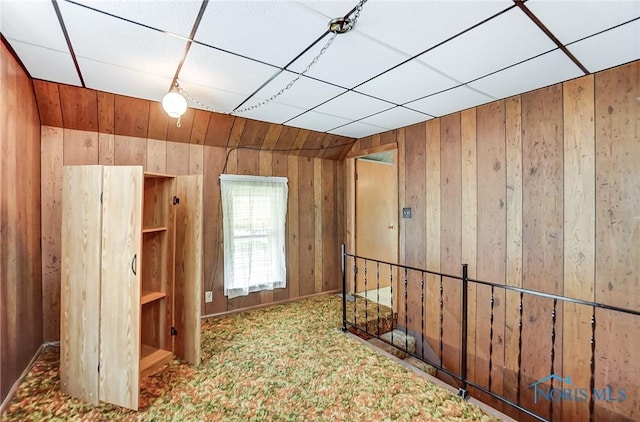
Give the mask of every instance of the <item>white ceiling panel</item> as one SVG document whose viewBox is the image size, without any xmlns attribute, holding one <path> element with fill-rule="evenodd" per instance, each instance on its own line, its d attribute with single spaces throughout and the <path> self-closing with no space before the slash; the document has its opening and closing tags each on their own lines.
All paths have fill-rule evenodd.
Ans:
<svg viewBox="0 0 640 422">
<path fill-rule="evenodd" d="M 54 8 L 51 2 L 43 0 L 39 1 L 13 1 L 0 0 L 0 30 L 5 37 L 56 50 L 65 52 L 69 51 Z"/>
<path fill-rule="evenodd" d="M 295 107 L 312 108 L 346 91 L 345 89 L 309 78 L 305 77 L 301 77 L 291 88 L 287 90 L 281 95 L 277 97 L 277 102 Z M 275 78 L 255 95 L 265 98 L 269 98 L 287 85 L 297 77 L 295 73 L 284 71 Z"/>
<path fill-rule="evenodd" d="M 350 120 L 339 117 L 313 111 L 309 111 L 285 123 L 286 125 L 324 132 L 339 126 L 349 123 Z"/>
<path fill-rule="evenodd" d="M 421 60 L 455 79 L 465 82 L 470 81 L 555 48 L 555 44 L 517 7 L 431 51 L 420 56 Z"/>
<path fill-rule="evenodd" d="M 349 32 L 337 36 L 332 45 L 314 66 L 309 71 L 308 75 L 347 88 L 351 88 L 381 73 L 391 67 L 407 59 L 407 56 L 382 45 L 356 32 Z M 317 46 L 306 53 L 291 66 L 292 71 L 300 72 L 306 67 L 328 39 L 326 36 Z"/>
<path fill-rule="evenodd" d="M 354 92 L 348 92 L 323 104 L 315 109 L 315 111 L 323 113 L 337 115 L 349 119 L 356 120 L 393 107 L 391 103 L 383 101 L 361 94 Z"/>
<path fill-rule="evenodd" d="M 513 2 L 509 0 L 493 1 L 374 1 L 366 3 L 356 26 L 356 30 L 383 41 L 387 44 L 410 55 L 415 55 L 451 37 L 509 7 L 513 6 Z M 356 3 L 352 1 L 351 6 Z"/>
<path fill-rule="evenodd" d="M 234 115 L 247 118 L 281 124 L 286 121 L 305 112 L 305 109 L 282 104 L 272 101 L 272 102 L 250 111 L 241 113 L 234 113 Z M 263 99 L 253 99 L 242 107 L 250 106 L 253 104 L 261 102 Z"/>
<path fill-rule="evenodd" d="M 172 81 L 172 77 L 163 77 L 130 69 L 88 59 L 79 58 L 78 63 L 80 67 L 86 87 L 97 90 L 128 96 L 156 101 L 161 101 Z"/>
<path fill-rule="evenodd" d="M 432 119 L 433 117 L 404 107 L 399 106 L 361 120 L 361 122 L 388 129 L 389 130 L 411 125 L 417 123 Z"/>
<path fill-rule="evenodd" d="M 542 56 L 478 80 L 468 85 L 499 98 L 504 98 L 553 84 L 583 75 L 582 71 L 559 49 Z"/>
<path fill-rule="evenodd" d="M 186 81 L 180 81 L 180 85 L 190 96 L 206 106 L 206 108 L 200 106 L 188 99 L 188 106 L 193 108 L 208 109 L 212 111 L 223 113 L 229 112 L 246 98 L 246 95 L 234 92 L 213 88 L 199 84 Z"/>
<path fill-rule="evenodd" d="M 327 19 L 295 2 L 285 1 L 215 1 L 209 3 L 195 37 L 197 41 L 282 67 L 287 64 L 327 30 L 328 23 Z"/>
<path fill-rule="evenodd" d="M 63 18 L 72 42 L 73 48 L 77 56 L 107 63 L 115 63 L 122 67 L 166 77 L 172 77 L 176 69 L 185 46 L 185 41 L 135 24 L 130 23 L 66 2 L 59 2 Z"/>
<path fill-rule="evenodd" d="M 480 93 L 465 86 L 461 86 L 406 104 L 405 106 L 412 109 L 438 117 L 489 102 L 495 99 Z"/>
<path fill-rule="evenodd" d="M 330 130 L 329 133 L 335 134 L 348 137 L 357 138 L 361 138 L 386 131 L 387 129 L 372 125 L 364 123 L 358 122 L 354 122 L 344 126 Z"/>
<path fill-rule="evenodd" d="M 37 46 L 10 39 L 8 40 L 33 78 L 79 86 L 81 83 L 71 56 L 69 53 Z"/>
<path fill-rule="evenodd" d="M 529 0 L 526 5 L 541 21 L 563 44 L 567 44 L 628 21 L 640 16 L 640 0 L 626 0 L 622 1 L 614 0 L 587 1 L 547 0 Z"/>
<path fill-rule="evenodd" d="M 201 1 L 191 0 L 172 0 L 168 1 L 146 0 L 109 1 L 99 0 L 73 0 L 79 3 L 84 4 L 88 6 L 123 18 L 159 29 L 186 37 L 190 35 L 193 26 L 201 5 Z"/>
<path fill-rule="evenodd" d="M 179 76 L 180 81 L 187 81 L 210 87 L 243 94 L 251 94 L 257 89 L 276 72 L 277 68 L 230 54 L 197 44 L 192 44 Z"/>
<path fill-rule="evenodd" d="M 594 36 L 570 45 L 567 47 L 571 52 L 591 73 L 634 60 L 640 59 L 640 19 L 627 24 Z M 610 46 L 615 46 L 615 48 L 610 48 Z"/>
<path fill-rule="evenodd" d="M 392 101 L 398 104 L 402 104 L 461 84 L 461 83 L 432 69 L 418 60 L 414 59 L 356 88 L 357 91 Z"/>
</svg>

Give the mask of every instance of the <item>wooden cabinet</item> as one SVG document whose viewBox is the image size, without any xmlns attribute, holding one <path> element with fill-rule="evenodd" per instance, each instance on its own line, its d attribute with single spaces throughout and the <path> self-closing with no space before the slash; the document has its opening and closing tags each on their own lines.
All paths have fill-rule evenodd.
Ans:
<svg viewBox="0 0 640 422">
<path fill-rule="evenodd" d="M 176 357 L 194 364 L 200 363 L 200 302 L 202 275 L 202 176 L 173 176 L 147 173 L 139 166 L 69 166 L 64 168 L 62 229 L 61 348 L 60 374 L 62 391 L 93 404 L 102 401 L 137 410 L 140 380 Z"/>
</svg>

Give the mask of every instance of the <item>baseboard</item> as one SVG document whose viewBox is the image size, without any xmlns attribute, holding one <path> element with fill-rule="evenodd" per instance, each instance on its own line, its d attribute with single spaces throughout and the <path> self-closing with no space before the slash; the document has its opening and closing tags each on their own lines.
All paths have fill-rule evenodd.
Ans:
<svg viewBox="0 0 640 422">
<path fill-rule="evenodd" d="M 40 356 L 45 349 L 49 347 L 59 347 L 59 341 L 57 342 L 51 342 L 43 343 L 36 351 L 34 355 L 27 366 L 22 373 L 14 383 L 0 406 L 0 415 L 4 414 L 13 398 L 18 388 L 26 376 Z"/>
<path fill-rule="evenodd" d="M 248 311 L 260 309 L 272 306 L 285 304 L 294 302 L 315 297 L 330 295 L 342 292 L 341 288 L 328 291 L 294 298 L 247 307 L 216 313 L 201 316 L 201 320 L 202 319 L 225 316 Z"/>
</svg>

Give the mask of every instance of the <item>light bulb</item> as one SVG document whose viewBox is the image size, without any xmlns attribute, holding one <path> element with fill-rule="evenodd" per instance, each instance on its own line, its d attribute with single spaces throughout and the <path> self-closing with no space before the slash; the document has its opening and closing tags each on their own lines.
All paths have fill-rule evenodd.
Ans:
<svg viewBox="0 0 640 422">
<path fill-rule="evenodd" d="M 162 104 L 163 108 L 168 115 L 173 118 L 178 118 L 182 116 L 186 111 L 187 107 L 187 103 L 185 98 L 179 93 L 175 91 L 170 91 L 163 97 Z"/>
</svg>

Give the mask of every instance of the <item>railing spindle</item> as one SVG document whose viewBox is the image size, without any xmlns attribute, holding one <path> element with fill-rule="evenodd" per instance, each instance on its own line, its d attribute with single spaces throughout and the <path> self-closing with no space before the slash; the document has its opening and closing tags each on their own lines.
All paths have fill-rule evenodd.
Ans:
<svg viewBox="0 0 640 422">
<path fill-rule="evenodd" d="M 491 392 L 492 382 L 492 368 L 493 362 L 492 358 L 493 350 L 494 316 L 494 311 L 495 297 L 494 286 L 491 286 L 490 311 L 490 330 L 489 359 L 489 364 L 488 387 Z"/>
<path fill-rule="evenodd" d="M 441 274 L 440 278 L 439 293 L 440 296 L 439 301 L 439 331 L 440 329 L 439 338 L 439 345 L 440 365 L 444 367 L 443 360 L 443 308 L 444 304 L 443 299 L 443 277 Z"/>
<path fill-rule="evenodd" d="M 377 305 L 377 328 L 376 332 L 378 337 L 380 336 L 380 290 L 380 279 L 379 262 L 376 262 L 376 285 L 377 299 L 376 297 Z"/>
<path fill-rule="evenodd" d="M 357 258 L 354 257 L 353 280 L 353 299 L 354 307 L 353 305 L 354 313 L 354 320 L 353 324 L 357 327 L 357 306 L 356 302 L 357 294 L 356 296 L 357 288 L 357 273 L 358 269 L 357 264 Z"/>
<path fill-rule="evenodd" d="M 393 290 L 393 267 L 390 263 L 389 265 L 390 283 L 390 293 L 391 315 L 391 337 L 390 335 L 392 345 L 394 344 L 393 340 L 394 321 L 395 320 L 394 315 L 394 304 L 393 297 L 394 299 Z"/>
<path fill-rule="evenodd" d="M 368 297 L 367 276 L 367 264 L 368 260 L 366 259 L 365 258 L 364 265 L 364 286 L 365 308 L 365 332 L 368 333 L 368 301 Z"/>
<path fill-rule="evenodd" d="M 590 338 L 591 346 L 590 375 L 590 391 L 593 392 L 595 388 L 595 372 L 596 358 L 595 354 L 596 348 L 596 309 L 595 307 L 592 308 L 591 327 L 591 340 Z M 595 405 L 594 396 L 595 395 L 591 394 L 589 404 L 589 418 L 590 422 L 594 422 L 595 418 Z"/>
<path fill-rule="evenodd" d="M 523 320 L 523 300 L 524 294 L 520 291 L 519 298 L 519 304 L 518 308 L 519 312 L 518 327 L 518 346 L 517 369 L 517 381 L 516 400 L 516 404 L 520 405 L 521 383 L 521 374 L 522 352 L 522 342 Z"/>
<path fill-rule="evenodd" d="M 557 306 L 557 299 L 553 299 L 553 308 L 551 314 L 552 323 L 551 334 L 551 341 L 550 364 L 550 375 L 555 373 L 554 365 L 555 361 L 555 348 L 556 328 Z M 549 420 L 552 420 L 553 412 L 553 400 L 549 400 Z M 553 383 L 554 379 L 552 377 L 550 380 L 550 392 L 553 388 Z"/>
<path fill-rule="evenodd" d="M 421 357 L 424 361 L 424 344 L 425 330 L 424 315 L 425 311 L 424 307 L 425 297 L 425 292 L 424 271 L 421 274 Z"/>
<path fill-rule="evenodd" d="M 405 351 L 408 351 L 408 280 L 407 271 L 408 271 L 405 267 L 404 272 L 404 293 L 405 313 L 404 311 L 405 317 Z"/>
</svg>

